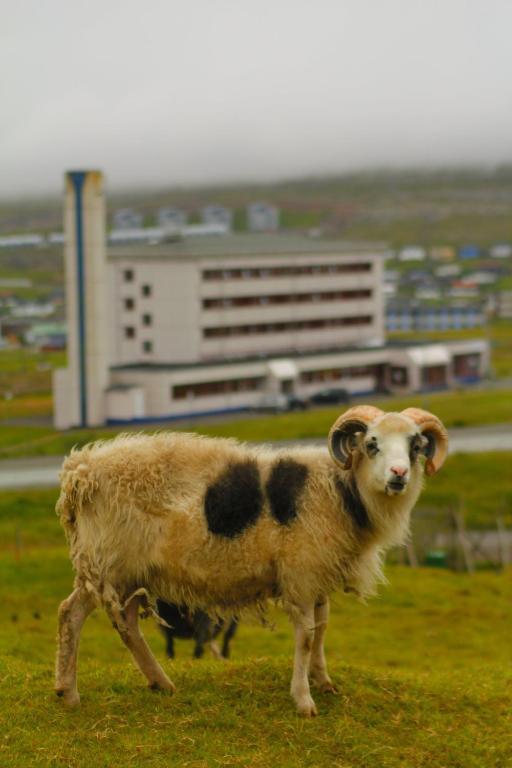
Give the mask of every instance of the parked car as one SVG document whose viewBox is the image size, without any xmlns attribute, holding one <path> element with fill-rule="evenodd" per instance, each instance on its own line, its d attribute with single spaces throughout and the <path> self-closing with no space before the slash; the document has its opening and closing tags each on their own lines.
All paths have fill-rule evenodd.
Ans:
<svg viewBox="0 0 512 768">
<path fill-rule="evenodd" d="M 347 390 L 340 388 L 327 388 L 315 392 L 309 399 L 310 403 L 316 405 L 322 405 L 345 404 L 350 402 L 350 396 Z"/>
</svg>

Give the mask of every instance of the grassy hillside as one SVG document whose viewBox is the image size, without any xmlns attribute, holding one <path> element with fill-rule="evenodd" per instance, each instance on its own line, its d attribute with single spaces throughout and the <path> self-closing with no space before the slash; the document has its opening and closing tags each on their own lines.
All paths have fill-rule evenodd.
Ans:
<svg viewBox="0 0 512 768">
<path fill-rule="evenodd" d="M 98 610 L 84 628 L 79 667 L 82 709 L 67 712 L 52 692 L 56 607 L 71 589 L 72 577 L 63 537 L 52 509 L 55 492 L 0 494 L 0 595 L 3 601 L 0 628 L 0 765 L 4 768 L 51 766 L 110 768 L 114 765 L 203 768 L 212 766 L 380 768 L 488 768 L 509 766 L 512 752 L 511 699 L 512 573 L 482 572 L 472 576 L 423 569 L 387 568 L 390 584 L 366 606 L 346 595 L 335 596 L 327 646 L 328 661 L 341 693 L 337 697 L 316 694 L 320 717 L 308 722 L 297 718 L 288 692 L 291 669 L 292 633 L 287 619 L 280 611 L 272 611 L 273 631 L 252 623 L 241 624 L 230 662 L 191 661 L 191 645 L 185 641 L 177 644 L 178 659 L 172 664 L 163 659 L 164 640 L 150 621 L 144 623 L 144 632 L 179 689 L 173 699 L 148 691 L 113 629 Z M 22 521 L 22 546 L 16 548 L 16 521 Z"/>
</svg>

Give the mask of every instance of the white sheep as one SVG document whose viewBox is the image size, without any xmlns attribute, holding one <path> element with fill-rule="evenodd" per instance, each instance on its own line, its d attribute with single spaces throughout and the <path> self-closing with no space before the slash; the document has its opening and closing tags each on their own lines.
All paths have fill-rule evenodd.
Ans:
<svg viewBox="0 0 512 768">
<path fill-rule="evenodd" d="M 175 687 L 153 656 L 137 626 L 140 606 L 149 612 L 155 598 L 206 610 L 212 615 L 239 614 L 246 607 L 263 607 L 269 598 L 279 599 L 295 625 L 295 655 L 291 691 L 299 713 L 308 717 L 318 713 L 310 692 L 308 676 L 322 692 L 336 691 L 326 669 L 323 642 L 329 614 L 328 596 L 339 585 L 364 597 L 373 593 L 382 576 L 381 563 L 384 550 L 406 539 L 410 513 L 420 493 L 424 471 L 430 475 L 439 469 L 447 454 L 447 432 L 439 420 L 430 413 L 413 407 L 399 413 L 385 413 L 371 406 L 357 406 L 338 417 L 328 436 L 329 454 L 320 448 L 302 447 L 276 450 L 183 433 L 123 436 L 73 451 L 64 461 L 58 511 L 68 538 L 76 576 L 74 592 L 60 605 L 56 682 L 56 692 L 70 705 L 79 703 L 76 679 L 76 660 L 81 627 L 95 606 L 102 605 L 152 688 L 172 692 Z"/>
</svg>

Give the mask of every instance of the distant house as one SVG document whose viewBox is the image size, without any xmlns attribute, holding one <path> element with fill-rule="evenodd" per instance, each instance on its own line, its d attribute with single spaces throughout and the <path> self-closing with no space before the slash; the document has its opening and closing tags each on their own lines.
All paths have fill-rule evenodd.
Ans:
<svg viewBox="0 0 512 768">
<path fill-rule="evenodd" d="M 386 310 L 386 330 L 391 331 L 410 331 L 447 330 L 479 327 L 485 323 L 485 312 L 481 305 L 474 303 L 469 305 L 449 304 L 442 304 L 435 306 L 428 306 L 415 303 L 389 301 Z"/>
<path fill-rule="evenodd" d="M 447 278 L 459 276 L 462 270 L 460 266 L 456 264 L 444 264 L 435 268 L 434 273 L 438 278 Z"/>
<path fill-rule="evenodd" d="M 454 260 L 456 254 L 455 249 L 449 246 L 435 246 L 430 249 L 430 258 L 435 261 L 448 262 Z"/>
<path fill-rule="evenodd" d="M 493 258 L 500 259 L 510 258 L 512 255 L 512 245 L 508 243 L 501 243 L 493 245 L 489 249 L 489 256 Z"/>
<path fill-rule="evenodd" d="M 475 282 L 463 279 L 453 281 L 448 294 L 453 298 L 475 298 L 479 295 L 478 286 Z"/>
<path fill-rule="evenodd" d="M 53 314 L 55 310 L 55 305 L 51 302 L 36 302 L 28 301 L 26 302 L 21 302 L 16 306 L 11 309 L 11 316 L 18 318 L 28 318 L 47 317 Z"/>
<path fill-rule="evenodd" d="M 221 205 L 215 204 L 211 204 L 201 209 L 201 219 L 204 224 L 220 224 L 225 226 L 227 230 L 231 230 L 233 223 L 233 212 L 229 209 Z"/>
<path fill-rule="evenodd" d="M 415 294 L 415 298 L 419 300 L 439 300 L 441 297 L 441 291 L 436 287 L 430 286 L 416 288 Z"/>
<path fill-rule="evenodd" d="M 400 249 L 397 256 L 399 260 L 403 262 L 418 261 L 424 261 L 426 254 L 424 248 L 419 246 L 406 246 Z"/>
<path fill-rule="evenodd" d="M 52 350 L 61 350 L 66 348 L 67 334 L 67 329 L 65 323 L 47 323 L 43 324 L 34 324 L 25 334 L 25 341 L 29 344 L 36 347 L 41 350 L 45 351 Z"/>
<path fill-rule="evenodd" d="M 254 232 L 269 232 L 279 230 L 279 211 L 277 207 L 264 202 L 253 202 L 247 208 L 247 226 L 249 231 Z"/>
<path fill-rule="evenodd" d="M 37 234 L 14 234 L 0 237 L 0 248 L 32 247 L 39 247 L 45 245 L 45 239 L 43 235 Z"/>
<path fill-rule="evenodd" d="M 459 258 L 463 260 L 467 260 L 476 259 L 480 257 L 480 248 L 475 245 L 468 244 L 460 247 L 458 253 Z"/>
<path fill-rule="evenodd" d="M 175 207 L 162 207 L 157 212 L 157 226 L 163 228 L 173 227 L 180 228 L 186 225 L 187 221 L 187 214 L 182 210 Z"/>
<path fill-rule="evenodd" d="M 494 284 L 497 280 L 497 275 L 493 272 L 483 270 L 470 273 L 466 277 L 467 280 L 481 286 Z"/>
<path fill-rule="evenodd" d="M 64 244 L 65 240 L 63 232 L 53 232 L 48 235 L 48 243 L 51 245 L 60 245 Z"/>
<path fill-rule="evenodd" d="M 136 229 L 142 227 L 143 223 L 143 215 L 131 209 L 126 208 L 117 210 L 113 215 L 113 229 Z"/>
</svg>

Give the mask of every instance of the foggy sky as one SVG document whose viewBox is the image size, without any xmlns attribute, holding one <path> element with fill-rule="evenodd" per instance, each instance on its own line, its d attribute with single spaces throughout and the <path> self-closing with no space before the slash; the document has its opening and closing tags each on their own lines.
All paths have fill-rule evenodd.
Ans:
<svg viewBox="0 0 512 768">
<path fill-rule="evenodd" d="M 403 167 L 501 163 L 512 160 L 512 3 L 505 0 L 193 0 L 18 0 L 0 0 L 0 197 L 29 193 L 59 192 L 66 168 L 101 168 L 111 189 L 139 184 L 161 186 L 243 180 L 261 180 L 389 166 Z"/>
</svg>

